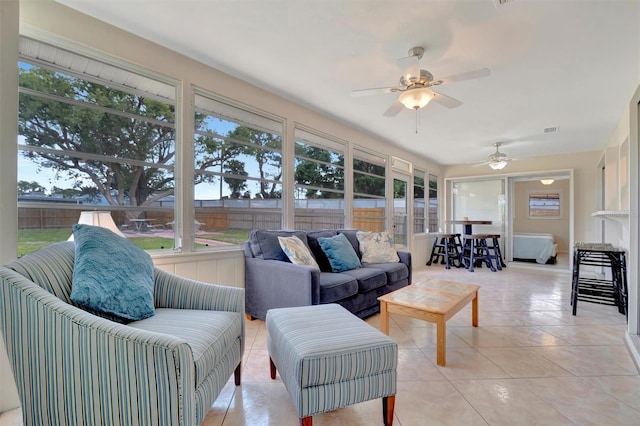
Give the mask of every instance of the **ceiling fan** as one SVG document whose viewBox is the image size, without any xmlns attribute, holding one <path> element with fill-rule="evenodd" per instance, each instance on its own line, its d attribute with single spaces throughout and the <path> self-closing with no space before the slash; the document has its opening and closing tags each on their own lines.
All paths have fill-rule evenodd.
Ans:
<svg viewBox="0 0 640 426">
<path fill-rule="evenodd" d="M 513 159 L 509 157 L 505 154 L 499 151 L 499 148 L 502 144 L 502 142 L 496 142 L 492 145 L 496 147 L 496 152 L 488 156 L 488 161 L 483 162 L 475 165 L 472 167 L 477 167 L 485 165 L 489 165 L 493 170 L 500 170 L 504 168 L 509 162 L 513 160 Z"/>
<path fill-rule="evenodd" d="M 402 74 L 399 81 L 400 85 L 395 87 L 387 87 L 355 90 L 351 92 L 351 96 L 361 96 L 377 94 L 399 92 L 400 96 L 385 112 L 383 116 L 394 117 L 404 108 L 418 110 L 428 105 L 432 100 L 448 108 L 454 108 L 459 106 L 463 103 L 456 99 L 431 90 L 431 87 L 471 79 L 489 76 L 491 72 L 488 67 L 435 80 L 432 74 L 428 71 L 420 68 L 419 61 L 426 50 L 422 47 L 414 47 L 408 51 L 408 56 L 398 60 L 398 66 Z"/>
</svg>

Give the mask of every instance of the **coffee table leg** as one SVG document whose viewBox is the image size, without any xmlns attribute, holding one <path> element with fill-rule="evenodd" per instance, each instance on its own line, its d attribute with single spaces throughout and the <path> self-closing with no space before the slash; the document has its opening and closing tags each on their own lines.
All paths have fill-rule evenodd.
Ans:
<svg viewBox="0 0 640 426">
<path fill-rule="evenodd" d="M 474 299 L 472 301 L 472 325 L 475 327 L 479 326 L 478 325 L 478 294 L 476 291 Z"/>
<path fill-rule="evenodd" d="M 387 303 L 383 301 L 380 301 L 381 305 L 380 307 L 381 315 L 381 331 L 387 335 L 389 335 L 389 317 L 387 309 Z"/>
<path fill-rule="evenodd" d="M 437 348 L 437 365 L 445 367 L 446 363 L 446 323 L 444 317 L 440 316 L 437 321 L 436 325 L 437 329 L 437 340 L 436 344 Z"/>
</svg>

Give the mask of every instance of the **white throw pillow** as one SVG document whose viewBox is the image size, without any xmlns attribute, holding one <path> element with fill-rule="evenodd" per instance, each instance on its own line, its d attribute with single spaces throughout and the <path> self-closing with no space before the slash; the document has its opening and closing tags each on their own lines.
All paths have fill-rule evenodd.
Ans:
<svg viewBox="0 0 640 426">
<path fill-rule="evenodd" d="M 287 237 L 278 236 L 279 243 L 282 249 L 292 263 L 299 265 L 309 266 L 318 270 L 320 269 L 316 261 L 308 248 L 301 239 L 296 236 Z"/>
<path fill-rule="evenodd" d="M 400 262 L 399 258 L 391 237 L 388 232 L 370 232 L 358 231 L 356 235 L 359 242 L 362 263 L 385 263 Z"/>
</svg>

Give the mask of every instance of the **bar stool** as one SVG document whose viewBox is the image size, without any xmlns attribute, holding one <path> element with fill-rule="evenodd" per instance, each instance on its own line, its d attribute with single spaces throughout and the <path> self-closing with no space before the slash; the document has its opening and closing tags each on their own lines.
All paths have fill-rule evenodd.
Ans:
<svg viewBox="0 0 640 426">
<path fill-rule="evenodd" d="M 440 233 L 435 235 L 434 243 L 432 247 L 432 251 L 428 261 L 425 265 L 430 266 L 433 262 L 437 263 L 439 259 L 441 264 L 446 264 L 445 268 L 449 270 L 451 266 L 457 267 L 461 266 L 459 243 L 460 234 L 446 233 Z"/>
<path fill-rule="evenodd" d="M 480 266 L 484 263 L 494 272 L 496 272 L 496 268 L 493 264 L 491 255 L 487 240 L 488 236 L 485 234 L 473 234 L 469 235 L 464 236 L 462 255 L 461 257 L 469 272 L 473 272 L 475 266 Z"/>
<path fill-rule="evenodd" d="M 506 264 L 504 263 L 499 243 L 500 234 L 488 234 L 486 239 L 491 241 L 491 245 L 487 245 L 492 254 L 492 258 L 494 259 L 496 268 L 499 270 L 502 270 L 502 268 L 506 268 Z"/>
</svg>

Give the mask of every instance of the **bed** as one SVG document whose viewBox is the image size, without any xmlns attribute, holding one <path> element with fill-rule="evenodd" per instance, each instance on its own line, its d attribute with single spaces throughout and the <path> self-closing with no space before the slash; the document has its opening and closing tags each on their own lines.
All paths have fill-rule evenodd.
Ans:
<svg viewBox="0 0 640 426">
<path fill-rule="evenodd" d="M 540 264 L 555 264 L 557 252 L 557 246 L 553 234 L 537 233 L 514 233 L 513 238 L 513 261 L 534 262 Z"/>
</svg>

